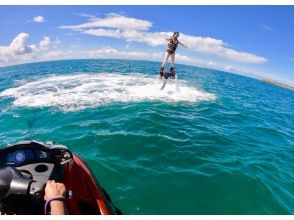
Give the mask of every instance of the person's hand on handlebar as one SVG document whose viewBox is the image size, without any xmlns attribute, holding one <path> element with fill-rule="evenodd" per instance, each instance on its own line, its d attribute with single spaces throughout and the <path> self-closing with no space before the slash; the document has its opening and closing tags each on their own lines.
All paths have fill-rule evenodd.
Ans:
<svg viewBox="0 0 294 220">
<path fill-rule="evenodd" d="M 66 190 L 65 185 L 62 183 L 58 183 L 53 180 L 48 180 L 45 188 L 45 192 L 44 199 L 48 202 L 45 204 L 50 203 L 51 213 L 51 215 L 63 215 L 67 213 L 67 211 L 64 203 Z"/>
</svg>

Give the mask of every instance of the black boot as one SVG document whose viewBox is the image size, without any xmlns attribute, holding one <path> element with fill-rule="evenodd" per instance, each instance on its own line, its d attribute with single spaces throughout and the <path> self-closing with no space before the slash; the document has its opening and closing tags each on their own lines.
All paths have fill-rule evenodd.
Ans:
<svg viewBox="0 0 294 220">
<path fill-rule="evenodd" d="M 174 79 L 176 75 L 176 73 L 173 66 L 172 68 L 171 66 L 170 71 L 171 77 Z"/>
<path fill-rule="evenodd" d="M 164 70 L 164 67 L 161 67 L 160 70 L 160 78 L 164 77 L 165 78 L 166 78 L 166 74 Z"/>
</svg>

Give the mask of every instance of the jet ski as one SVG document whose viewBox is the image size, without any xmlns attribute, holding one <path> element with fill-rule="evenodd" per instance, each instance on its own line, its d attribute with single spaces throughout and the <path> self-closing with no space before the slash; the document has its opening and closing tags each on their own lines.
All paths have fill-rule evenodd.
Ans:
<svg viewBox="0 0 294 220">
<path fill-rule="evenodd" d="M 122 212 L 114 205 L 109 196 L 99 183 L 83 159 L 70 151 L 65 145 L 59 145 L 49 142 L 44 143 L 35 141 L 23 141 L 0 149 L 0 210 L 1 214 L 37 214 L 39 215 L 44 214 L 44 192 L 46 184 L 48 180 L 53 180 L 64 183 L 67 190 L 66 206 L 69 214 L 78 215 L 90 214 L 93 215 L 97 214 L 101 215 L 122 214 Z"/>
</svg>

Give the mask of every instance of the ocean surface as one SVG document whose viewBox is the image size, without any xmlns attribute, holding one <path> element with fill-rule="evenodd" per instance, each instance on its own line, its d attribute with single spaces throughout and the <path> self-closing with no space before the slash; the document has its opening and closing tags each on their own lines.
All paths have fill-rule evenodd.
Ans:
<svg viewBox="0 0 294 220">
<path fill-rule="evenodd" d="M 224 72 L 183 65 L 176 65 L 178 80 L 169 80 L 164 90 L 160 92 L 162 81 L 156 76 L 161 64 L 156 62 L 117 60 L 72 60 L 29 64 L 0 68 L 0 147 L 23 140 L 32 139 L 42 141 L 52 140 L 59 144 L 63 144 L 83 157 L 92 169 L 100 183 L 110 195 L 114 203 L 126 214 L 294 214 L 294 92 L 289 90 L 249 78 Z"/>
</svg>

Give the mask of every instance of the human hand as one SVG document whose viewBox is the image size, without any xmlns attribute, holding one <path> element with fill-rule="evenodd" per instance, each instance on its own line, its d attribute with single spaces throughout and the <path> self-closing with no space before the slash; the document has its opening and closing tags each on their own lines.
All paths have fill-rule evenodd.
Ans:
<svg viewBox="0 0 294 220">
<path fill-rule="evenodd" d="M 45 194 L 44 198 L 46 201 L 54 197 L 64 197 L 66 192 L 66 189 L 64 184 L 62 183 L 57 183 L 53 180 L 48 180 L 45 189 Z"/>
<path fill-rule="evenodd" d="M 53 199 L 50 203 L 51 213 L 51 215 L 62 215 L 67 214 L 67 210 L 63 201 L 58 200 L 54 200 L 54 196 L 55 197 L 64 198 L 66 191 L 65 185 L 62 183 L 57 183 L 53 180 L 48 180 L 45 189 L 45 194 L 44 199 L 47 201 L 51 199 Z"/>
</svg>

